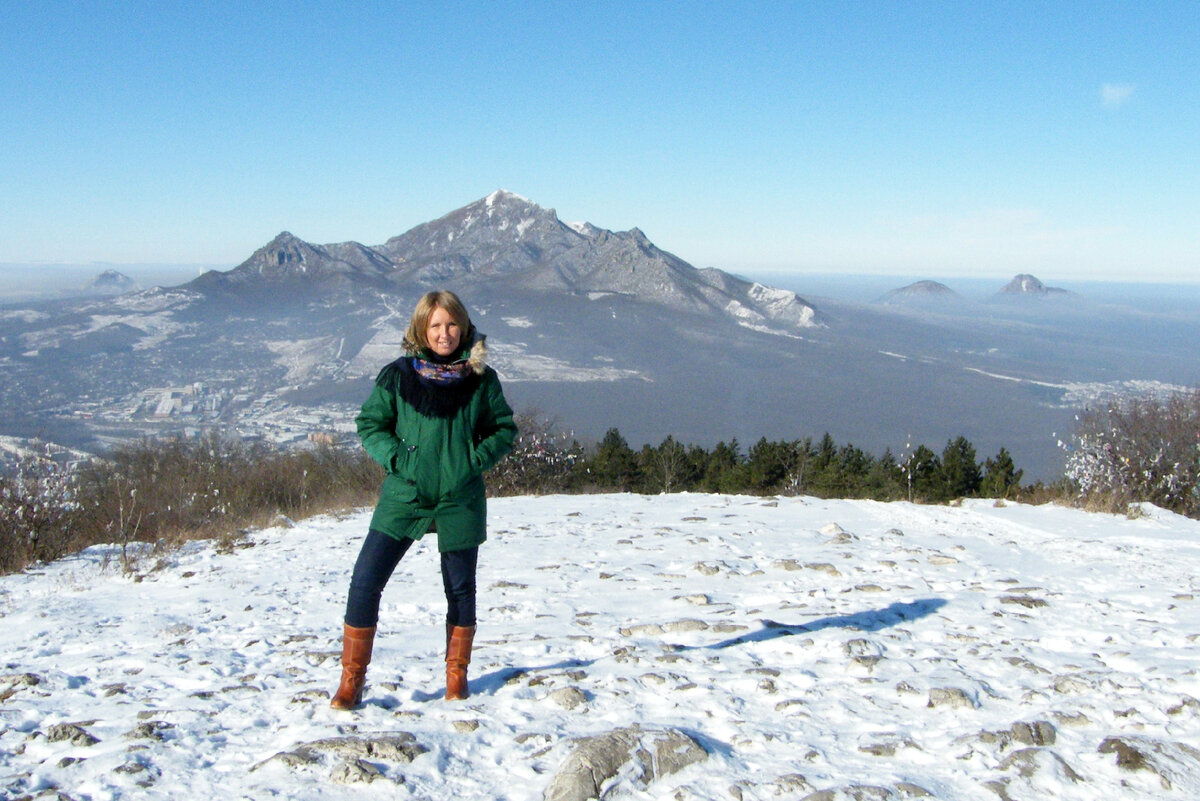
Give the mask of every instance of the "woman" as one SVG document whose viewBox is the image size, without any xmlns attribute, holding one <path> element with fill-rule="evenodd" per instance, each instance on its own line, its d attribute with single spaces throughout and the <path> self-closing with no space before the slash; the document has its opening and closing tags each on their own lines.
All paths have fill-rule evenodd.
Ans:
<svg viewBox="0 0 1200 801">
<path fill-rule="evenodd" d="M 330 704 L 335 709 L 352 709 L 360 703 L 377 624 L 381 593 L 397 564 L 414 541 L 433 530 L 437 535 L 447 607 L 446 700 L 467 698 L 467 671 L 475 629 L 475 581 L 478 547 L 486 538 L 486 499 L 482 475 L 512 449 L 517 430 L 495 370 L 485 365 L 485 337 L 477 334 L 461 301 L 451 291 L 428 292 L 417 304 L 402 344 L 407 355 L 383 368 L 355 423 L 366 451 L 388 471 L 353 574 L 345 613 L 341 683 Z"/>
</svg>

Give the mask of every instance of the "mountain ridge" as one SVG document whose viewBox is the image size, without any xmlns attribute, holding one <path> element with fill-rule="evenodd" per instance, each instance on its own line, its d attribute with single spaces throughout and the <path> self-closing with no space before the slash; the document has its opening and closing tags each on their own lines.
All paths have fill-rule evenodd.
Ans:
<svg viewBox="0 0 1200 801">
<path fill-rule="evenodd" d="M 499 281 L 534 292 L 609 293 L 622 295 L 684 311 L 717 312 L 751 328 L 790 331 L 821 325 L 816 308 L 792 291 L 770 288 L 711 267 L 701 270 L 654 244 L 638 227 L 618 233 L 588 223 L 564 224 L 553 209 L 547 209 L 515 193 L 500 190 L 431 221 L 420 224 L 374 247 L 352 241 L 323 245 L 308 243 L 285 230 L 231 271 L 207 273 L 188 285 L 203 291 L 260 282 L 340 280 L 368 284 L 381 288 L 423 286 L 432 288 L 451 283 L 471 288 Z"/>
</svg>

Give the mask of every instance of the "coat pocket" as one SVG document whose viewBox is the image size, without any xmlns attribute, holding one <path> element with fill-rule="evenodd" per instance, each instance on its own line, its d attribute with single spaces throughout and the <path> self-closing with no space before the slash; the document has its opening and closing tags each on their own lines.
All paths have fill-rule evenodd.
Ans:
<svg viewBox="0 0 1200 801">
<path fill-rule="evenodd" d="M 391 503 L 415 503 L 417 499 L 417 489 L 415 481 L 396 473 L 389 473 L 384 480 L 382 488 L 382 496 Z"/>
</svg>

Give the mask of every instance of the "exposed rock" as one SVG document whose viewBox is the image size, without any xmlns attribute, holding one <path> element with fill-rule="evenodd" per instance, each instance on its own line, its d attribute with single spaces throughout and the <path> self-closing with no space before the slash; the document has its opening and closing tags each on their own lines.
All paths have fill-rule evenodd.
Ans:
<svg viewBox="0 0 1200 801">
<path fill-rule="evenodd" d="M 803 797 L 802 801 L 897 801 L 911 798 L 926 797 L 930 794 L 919 786 L 905 783 L 892 787 L 868 785 L 851 785 L 818 791 Z"/>
<path fill-rule="evenodd" d="M 946 706 L 954 708 L 975 708 L 976 704 L 962 688 L 934 688 L 929 691 L 928 707 L 939 707 Z"/>
<path fill-rule="evenodd" d="M 349 784 L 370 783 L 382 777 L 382 773 L 373 765 L 361 759 L 341 760 L 331 772 L 330 777 L 333 782 L 341 784 Z"/>
<path fill-rule="evenodd" d="M 1033 663 L 1024 657 L 1016 656 L 1009 656 L 1004 660 L 1014 667 L 1019 667 L 1030 672 L 1038 674 L 1047 674 L 1051 672 Z"/>
<path fill-rule="evenodd" d="M 1047 606 L 1047 602 L 1043 599 L 1026 596 L 1021 596 L 1009 595 L 1000 597 L 1001 604 L 1013 604 L 1022 606 L 1026 608 L 1038 608 Z"/>
<path fill-rule="evenodd" d="M 301 766 L 314 764 L 320 761 L 320 755 L 315 752 L 298 749 L 294 751 L 280 752 L 258 763 L 251 768 L 251 772 L 275 763 L 294 769 Z"/>
<path fill-rule="evenodd" d="M 1185 710 L 1190 711 L 1193 715 L 1200 711 L 1200 703 L 1196 699 L 1186 695 L 1179 704 L 1167 708 L 1166 713 L 1173 716 L 1182 714 Z"/>
<path fill-rule="evenodd" d="M 843 644 L 843 651 L 847 657 L 865 656 L 878 657 L 883 655 L 883 648 L 876 642 L 863 638 L 856 638 L 850 640 Z"/>
<path fill-rule="evenodd" d="M 698 562 L 693 567 L 694 570 L 705 576 L 711 576 L 716 575 L 720 572 L 720 568 L 718 566 L 706 563 Z"/>
<path fill-rule="evenodd" d="M 0 676 L 0 684 L 7 685 L 11 687 L 29 687 L 38 686 L 42 681 L 41 677 L 33 673 L 24 672 Z"/>
<path fill-rule="evenodd" d="M 1056 712 L 1052 713 L 1055 720 L 1060 726 L 1080 727 L 1090 725 L 1091 721 L 1085 714 L 1081 713 Z"/>
<path fill-rule="evenodd" d="M 975 736 L 967 735 L 954 740 L 956 744 L 963 743 L 973 744 L 980 743 L 989 746 L 1002 753 L 1016 746 L 1051 746 L 1057 741 L 1057 732 L 1053 725 L 1046 721 L 1018 722 L 1008 730 L 996 731 L 984 731 Z"/>
<path fill-rule="evenodd" d="M 1002 771 L 1014 771 L 1022 778 L 1028 779 L 1045 772 L 1049 772 L 1059 778 L 1064 778 L 1074 782 L 1084 781 L 1082 777 L 1055 752 L 1043 748 L 1026 748 L 1015 752 L 1004 759 L 999 766 Z"/>
<path fill-rule="evenodd" d="M 139 722 L 132 731 L 127 732 L 124 736 L 130 739 L 145 739 L 164 740 L 164 732 L 174 728 L 174 724 L 156 720 Z"/>
<path fill-rule="evenodd" d="M 794 797 L 799 793 L 804 792 L 810 792 L 815 788 L 807 781 L 806 777 L 800 774 L 787 774 L 778 778 L 766 786 L 772 788 L 775 796 Z"/>
<path fill-rule="evenodd" d="M 405 732 L 348 736 L 329 738 L 298 745 L 293 750 L 279 753 L 255 765 L 253 771 L 272 763 L 280 763 L 292 768 L 319 763 L 325 755 L 340 757 L 347 761 L 366 759 L 407 764 L 429 749 L 418 743 L 412 734 Z"/>
<path fill-rule="evenodd" d="M 573 740 L 575 749 L 559 769 L 544 793 L 544 801 L 586 801 L 614 792 L 608 782 L 620 774 L 620 783 L 628 782 L 637 789 L 644 789 L 657 779 L 674 773 L 692 764 L 707 759 L 708 753 L 693 739 L 679 730 L 647 730 L 636 726 L 611 731 L 605 734 Z"/>
<path fill-rule="evenodd" d="M 698 631 L 709 630 L 709 625 L 702 620 L 694 619 L 683 619 L 662 625 L 665 632 L 677 632 Z"/>
<path fill-rule="evenodd" d="M 1061 694 L 1085 694 L 1094 690 L 1094 685 L 1082 677 L 1071 675 L 1057 677 L 1052 686 L 1055 691 Z"/>
<path fill-rule="evenodd" d="M 192 632 L 194 627 L 186 623 L 181 622 L 165 627 L 160 630 L 160 635 L 164 637 L 181 637 Z"/>
<path fill-rule="evenodd" d="M 565 709 L 570 710 L 587 703 L 587 697 L 582 691 L 575 687 L 566 687 L 554 691 L 549 694 L 548 698 Z"/>
<path fill-rule="evenodd" d="M 88 733 L 79 723 L 64 723 L 51 726 L 46 733 L 47 741 L 56 742 L 66 741 L 76 747 L 88 747 L 99 743 L 99 739 Z"/>
<path fill-rule="evenodd" d="M 1164 789 L 1171 789 L 1175 784 L 1186 778 L 1194 779 L 1200 772 L 1200 750 L 1182 743 L 1163 741 L 1151 738 L 1122 735 L 1105 739 L 1097 750 L 1103 754 L 1115 754 L 1118 767 L 1130 771 L 1146 771 L 1158 776 Z"/>
<path fill-rule="evenodd" d="M 1047 721 L 1034 721 L 1029 723 L 1023 722 L 1017 723 L 1011 728 L 1011 733 L 1014 740 L 1025 745 L 1036 746 L 1045 746 L 1054 745 L 1057 739 L 1057 731 L 1053 725 Z"/>
</svg>

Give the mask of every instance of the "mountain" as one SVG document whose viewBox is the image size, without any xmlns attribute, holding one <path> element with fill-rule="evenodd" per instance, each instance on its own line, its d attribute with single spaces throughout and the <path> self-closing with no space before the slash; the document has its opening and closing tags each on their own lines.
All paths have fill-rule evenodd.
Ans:
<svg viewBox="0 0 1200 801">
<path fill-rule="evenodd" d="M 313 518 L 172 549 L 141 543 L 100 545 L 25 573 L 1 577 L 3 674 L 3 798 L 346 801 L 368 797 L 506 801 L 581 799 L 744 799 L 991 801 L 1026 799 L 1181 801 L 1200 798 L 1200 722 L 1195 654 L 1200 628 L 1200 523 L 1145 505 L 1137 519 L 1060 507 L 968 500 L 957 507 L 780 497 L 614 494 L 492 498 L 479 575 L 479 626 L 467 701 L 444 702 L 444 601 L 436 588 L 436 546 L 428 540 L 405 557 L 387 590 L 362 706 L 350 714 L 328 709 L 339 675 L 341 617 L 353 561 L 370 521 L 370 509 Z"/>
<path fill-rule="evenodd" d="M 366 281 L 377 281 L 386 277 L 393 268 L 392 263 L 371 248 L 352 242 L 333 245 L 312 245 L 285 231 L 251 255 L 246 261 L 228 272 L 210 271 L 191 282 L 190 286 L 203 290 L 232 287 L 257 282 L 275 283 L 301 281 L 313 284 L 324 281 L 346 279 Z"/>
<path fill-rule="evenodd" d="M 82 294 L 91 295 L 116 295 L 137 290 L 139 287 L 135 281 L 117 270 L 110 269 L 102 272 L 89 281 L 81 290 Z"/>
<path fill-rule="evenodd" d="M 997 293 L 997 297 L 1006 299 L 1019 298 L 1032 298 L 1069 297 L 1076 294 L 1062 288 L 1048 287 L 1035 276 L 1028 274 L 1018 274 Z"/>
<path fill-rule="evenodd" d="M 963 297 L 946 285 L 936 281 L 928 280 L 922 280 L 888 292 L 880 301 L 885 304 L 908 305 L 942 305 L 959 304 L 964 301 Z"/>
<path fill-rule="evenodd" d="M 1108 393 L 1200 384 L 1200 361 L 1194 357 L 1200 322 L 1193 310 L 1166 318 L 1151 307 L 1096 311 L 1074 303 L 946 304 L 936 314 L 916 313 L 902 304 L 858 304 L 822 297 L 819 310 L 802 298 L 803 275 L 788 289 L 773 288 L 714 269 L 697 269 L 652 242 L 637 228 L 617 233 L 589 223 L 562 223 L 555 212 L 502 190 L 372 247 L 352 241 L 318 246 L 284 231 L 228 272 L 210 272 L 186 284 L 112 296 L 24 302 L 0 307 L 0 435 L 45 439 L 92 453 L 141 435 L 190 435 L 209 428 L 285 444 L 333 434 L 353 437 L 353 417 L 380 369 L 400 355 L 403 335 L 416 300 L 432 287 L 458 291 L 491 346 L 491 358 L 514 409 L 538 413 L 585 442 L 615 427 L 635 446 L 673 438 L 710 447 L 719 441 L 832 437 L 878 454 L 926 444 L 938 451 L 948 439 L 965 435 L 983 460 L 1005 446 L 1030 479 L 1055 479 L 1064 457 L 1057 443 L 1071 430 L 1076 409 Z"/>
<path fill-rule="evenodd" d="M 572 226 L 562 223 L 554 212 L 511 192 L 501 190 L 371 248 L 355 242 L 314 246 L 285 231 L 229 273 L 208 273 L 191 284 L 201 290 L 228 288 L 255 282 L 325 282 L 335 280 L 379 288 L 413 286 L 437 287 L 452 285 L 485 292 L 494 285 L 540 293 L 616 294 L 678 310 L 726 315 L 747 326 L 788 331 L 820 325 L 816 310 L 793 292 L 772 289 L 714 269 L 700 270 L 654 245 L 639 229 L 616 233 L 585 223 Z"/>
</svg>

